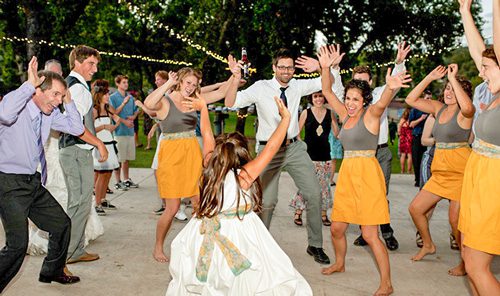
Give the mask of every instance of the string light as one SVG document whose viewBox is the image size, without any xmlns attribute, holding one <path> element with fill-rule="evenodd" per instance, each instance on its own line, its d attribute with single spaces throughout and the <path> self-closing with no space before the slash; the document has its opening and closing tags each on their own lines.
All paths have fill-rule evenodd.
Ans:
<svg viewBox="0 0 500 296">
<path fill-rule="evenodd" d="M 163 29 L 171 36 L 187 44 L 191 47 L 195 49 L 203 52 L 209 56 L 223 63 L 227 63 L 227 59 L 215 52 L 208 49 L 204 46 L 196 43 L 186 35 L 174 32 L 174 29 L 167 25 L 158 21 L 153 18 L 153 14 L 147 14 L 141 11 L 139 7 L 125 0 L 118 0 L 118 4 L 125 4 L 130 12 L 137 20 L 142 21 L 146 21 L 148 26 L 152 28 L 158 28 Z"/>
<path fill-rule="evenodd" d="M 240 114 L 240 110 L 237 111 L 237 116 L 240 120 L 241 119 L 245 118 L 249 116 L 249 113 L 244 114 Z"/>
<path fill-rule="evenodd" d="M 144 61 L 148 62 L 175 65 L 191 66 L 193 64 L 183 61 L 179 61 L 167 59 L 161 59 L 153 58 L 145 56 L 132 54 L 128 54 L 117 52 L 99 51 L 100 55 L 122 58 L 127 59 L 135 59 Z M 1 41 L 18 42 L 32 43 L 34 44 L 45 45 L 51 47 L 57 47 L 63 49 L 73 49 L 77 45 L 68 44 L 64 44 L 43 40 L 33 40 L 28 38 L 15 36 L 9 37 L 4 36 L 0 38 Z"/>
</svg>

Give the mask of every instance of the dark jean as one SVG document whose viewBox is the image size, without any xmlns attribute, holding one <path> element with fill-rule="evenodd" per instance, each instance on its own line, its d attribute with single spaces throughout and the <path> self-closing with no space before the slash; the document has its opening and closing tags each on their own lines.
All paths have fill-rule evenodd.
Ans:
<svg viewBox="0 0 500 296">
<path fill-rule="evenodd" d="M 5 232 L 6 244 L 0 252 L 0 294 L 21 268 L 27 250 L 28 242 L 28 218 L 40 229 L 49 233 L 48 252 L 41 269 L 40 275 L 51 277 L 63 274 L 71 232 L 71 221 L 60 205 L 54 198 L 41 184 L 39 172 L 33 175 L 17 174 L 7 174 L 0 171 L 0 216 Z"/>
<path fill-rule="evenodd" d="M 383 172 L 385 181 L 386 189 L 387 195 L 389 191 L 389 186 L 391 174 L 392 160 L 392 154 L 388 146 L 383 148 L 377 149 L 376 157 L 380 165 Z M 393 230 L 389 222 L 388 224 L 381 224 L 380 227 L 383 238 L 389 237 L 393 235 Z M 389 204 L 389 199 L 388 202 Z"/>
<path fill-rule="evenodd" d="M 426 151 L 427 147 L 422 145 L 421 142 L 421 135 L 417 136 L 413 135 L 412 142 L 412 160 L 414 168 L 415 181 L 416 185 L 420 183 L 421 165 L 422 158 L 425 151 Z"/>
</svg>

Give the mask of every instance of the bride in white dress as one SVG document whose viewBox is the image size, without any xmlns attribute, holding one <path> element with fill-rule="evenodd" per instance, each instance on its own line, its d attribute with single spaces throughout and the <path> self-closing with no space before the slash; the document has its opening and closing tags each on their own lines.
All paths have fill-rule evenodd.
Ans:
<svg viewBox="0 0 500 296">
<path fill-rule="evenodd" d="M 67 210 L 67 201 L 68 195 L 62 170 L 59 161 L 59 150 L 58 146 L 59 140 L 59 132 L 51 130 L 50 135 L 45 145 L 45 155 L 47 163 L 47 181 L 45 187 L 54 197 L 60 204 L 65 211 Z M 48 233 L 37 228 L 34 224 L 30 222 L 29 233 L 29 243 L 27 253 L 30 255 L 42 255 L 47 253 L 48 245 Z M 89 242 L 96 239 L 104 233 L 104 228 L 95 210 L 95 200 L 93 200 L 93 204 L 89 218 L 85 230 L 85 245 L 88 245 Z"/>
<path fill-rule="evenodd" d="M 293 266 L 292 262 L 275 241 L 254 210 L 259 210 L 262 204 L 260 184 L 257 178 L 281 146 L 290 121 L 290 115 L 281 100 L 277 99 L 278 110 L 282 118 L 280 123 L 262 152 L 255 159 L 251 160 L 246 138 L 238 133 L 219 136 L 214 144 L 206 107 L 198 100 L 185 103 L 202 112 L 202 129 L 205 165 L 201 181 L 199 209 L 195 210 L 195 215 L 171 243 L 171 260 L 169 268 L 172 277 L 166 296 L 177 295 L 295 295 L 305 296 L 312 295 L 312 291 L 308 283 Z M 213 152 L 210 156 L 207 151 Z"/>
</svg>

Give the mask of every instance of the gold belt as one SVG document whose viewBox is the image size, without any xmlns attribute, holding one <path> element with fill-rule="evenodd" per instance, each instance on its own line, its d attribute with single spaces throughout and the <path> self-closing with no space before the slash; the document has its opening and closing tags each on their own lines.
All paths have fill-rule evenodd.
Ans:
<svg viewBox="0 0 500 296">
<path fill-rule="evenodd" d="M 469 147 L 469 144 L 466 142 L 452 142 L 448 143 L 442 142 L 437 142 L 435 146 L 436 146 L 437 149 L 454 149 L 466 147 Z"/>
<path fill-rule="evenodd" d="M 367 157 L 375 157 L 376 153 L 376 150 L 347 150 L 345 151 L 344 152 L 344 158 Z"/>
<path fill-rule="evenodd" d="M 473 151 L 474 151 L 479 154 L 485 156 L 489 158 L 500 158 L 500 146 L 495 145 L 484 141 L 479 139 L 477 139 L 472 143 Z"/>
<path fill-rule="evenodd" d="M 163 137 L 163 140 L 170 140 L 179 139 L 196 137 L 196 134 L 194 130 L 193 131 L 189 131 L 174 133 L 162 133 Z"/>
</svg>

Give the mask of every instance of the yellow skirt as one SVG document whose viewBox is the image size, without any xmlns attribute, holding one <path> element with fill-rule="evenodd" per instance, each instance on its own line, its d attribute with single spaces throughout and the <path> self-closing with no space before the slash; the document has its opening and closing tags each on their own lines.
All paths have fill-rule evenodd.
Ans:
<svg viewBox="0 0 500 296">
<path fill-rule="evenodd" d="M 334 196 L 334 203 L 331 218 L 334 221 L 350 223 L 362 225 L 377 225 L 389 223 L 390 219 L 386 191 L 384 175 L 378 162 L 375 157 L 355 157 L 344 159 L 340 169 L 336 188 Z"/>
<path fill-rule="evenodd" d="M 158 156 L 158 167 L 157 172 L 158 189 L 160 197 L 165 199 L 189 197 L 199 195 L 199 180 L 201 176 L 202 168 L 202 155 L 200 147 L 196 137 L 188 137 L 190 138 L 164 139 L 160 142 L 160 150 Z"/>
<path fill-rule="evenodd" d="M 490 158 L 473 151 L 467 164 L 464 177 L 461 199 L 459 222 L 459 230 L 462 232 L 464 245 L 477 250 L 492 254 L 500 255 L 500 158 Z"/>
<path fill-rule="evenodd" d="M 471 152 L 471 147 L 460 147 L 462 148 L 444 149 L 436 148 L 433 160 L 431 166 L 431 172 L 432 176 L 424 186 L 423 189 L 434 194 L 444 198 L 456 201 L 460 201 L 464 172 L 467 161 Z"/>
</svg>

